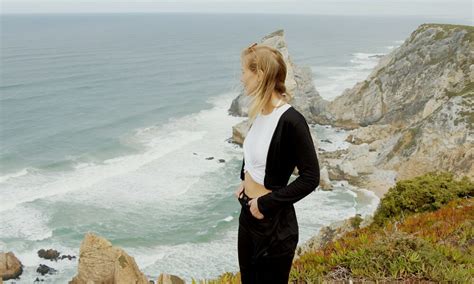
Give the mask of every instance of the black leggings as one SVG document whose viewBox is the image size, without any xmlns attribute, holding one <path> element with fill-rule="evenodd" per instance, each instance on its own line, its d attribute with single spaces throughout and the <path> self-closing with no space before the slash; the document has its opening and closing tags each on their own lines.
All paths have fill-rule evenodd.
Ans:
<svg viewBox="0 0 474 284">
<path fill-rule="evenodd" d="M 289 275 L 291 268 L 297 242 L 298 242 L 298 236 L 293 235 L 283 241 L 278 241 L 275 236 L 279 234 L 274 230 L 280 230 L 278 223 L 282 224 L 281 214 L 271 218 L 257 219 L 251 213 L 247 202 L 251 199 L 243 193 L 243 197 L 239 198 L 242 208 L 239 219 L 238 238 L 238 257 L 242 284 L 260 284 L 271 283 L 277 284 L 282 283 L 287 284 L 289 279 Z"/>
</svg>

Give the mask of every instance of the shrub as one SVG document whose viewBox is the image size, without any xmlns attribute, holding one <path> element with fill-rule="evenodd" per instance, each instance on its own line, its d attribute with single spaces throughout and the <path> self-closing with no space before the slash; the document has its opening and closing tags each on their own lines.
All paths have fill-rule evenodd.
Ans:
<svg viewBox="0 0 474 284">
<path fill-rule="evenodd" d="M 398 181 L 396 185 L 388 190 L 379 204 L 377 209 L 374 214 L 374 223 L 381 226 L 389 220 L 393 218 L 398 219 L 413 213 L 420 212 L 433 211 L 438 209 L 452 200 L 461 197 L 472 197 L 474 194 L 474 183 L 465 176 L 459 180 L 455 180 L 452 173 L 446 172 L 430 172 L 423 175 L 407 180 Z"/>
</svg>

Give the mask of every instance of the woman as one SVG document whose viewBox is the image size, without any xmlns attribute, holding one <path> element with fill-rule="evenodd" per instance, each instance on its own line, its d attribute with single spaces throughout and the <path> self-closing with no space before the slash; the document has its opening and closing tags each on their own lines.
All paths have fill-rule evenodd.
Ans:
<svg viewBox="0 0 474 284">
<path fill-rule="evenodd" d="M 293 258 L 298 241 L 298 225 L 293 204 L 312 192 L 319 184 L 319 164 L 309 128 L 304 116 L 288 103 L 291 97 L 285 86 L 287 69 L 281 53 L 272 47 L 255 43 L 241 52 L 242 75 L 241 79 L 247 95 L 253 99 L 249 108 L 249 118 L 252 123 L 243 143 L 244 155 L 240 177 L 242 182 L 235 194 L 242 206 L 239 218 L 238 243 L 238 257 L 242 283 L 288 283 Z M 299 176 L 292 183 L 288 184 L 289 178 L 297 166 Z"/>
</svg>

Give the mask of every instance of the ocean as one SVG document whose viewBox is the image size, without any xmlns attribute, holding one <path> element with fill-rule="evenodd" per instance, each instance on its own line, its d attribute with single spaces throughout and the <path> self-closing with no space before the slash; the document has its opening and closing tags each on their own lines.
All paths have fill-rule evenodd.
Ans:
<svg viewBox="0 0 474 284">
<path fill-rule="evenodd" d="M 240 182 L 240 170 L 243 153 L 241 147 L 228 142 L 234 125 L 246 119 L 227 115 L 230 104 L 241 90 L 239 57 L 241 49 L 278 29 L 284 29 L 291 59 L 297 65 L 311 67 L 316 88 L 324 98 L 331 100 L 366 77 L 377 63 L 378 57 L 400 45 L 418 25 L 427 22 L 454 22 L 447 19 L 431 19 L 416 17 L 392 17 L 300 15 L 204 14 L 146 14 L 38 14 L 1 16 L 1 52 L 0 113 L 1 124 L 0 175 L 0 251 L 13 251 L 25 266 L 22 277 L 14 283 L 30 283 L 37 277 L 45 279 L 45 283 L 67 283 L 77 272 L 77 259 L 52 262 L 37 257 L 37 250 L 52 248 L 64 254 L 78 255 L 81 242 L 88 231 L 98 234 L 134 257 L 139 267 L 149 278 L 155 280 L 161 272 L 178 275 L 186 280 L 218 277 L 222 272 L 238 272 L 237 233 L 240 205 L 233 194 Z M 356 214 L 372 214 L 380 200 L 371 191 L 353 187 L 344 181 L 334 182 L 334 191 L 316 191 L 295 204 L 300 230 L 299 245 L 316 234 L 321 227 Z M 332 143 L 318 140 L 320 149 L 331 150 L 348 147 L 345 131 L 322 125 L 310 125 L 319 140 L 329 139 Z M 58 269 L 56 274 L 42 276 L 35 272 L 40 263 Z"/>
</svg>

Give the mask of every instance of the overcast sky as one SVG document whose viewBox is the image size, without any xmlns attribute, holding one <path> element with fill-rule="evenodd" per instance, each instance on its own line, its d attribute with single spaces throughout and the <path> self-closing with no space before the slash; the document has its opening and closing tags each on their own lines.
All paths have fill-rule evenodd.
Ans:
<svg viewBox="0 0 474 284">
<path fill-rule="evenodd" d="M 224 12 L 247 13 L 271 13 L 318 14 L 361 15 L 416 15 L 433 16 L 447 18 L 461 18 L 472 22 L 473 12 L 473 0 L 340 0 L 244 0 L 112 0 L 1 0 L 1 13 L 5 14 L 16 13 L 106 13 L 129 12 L 201 12 L 220 13 Z"/>
</svg>

